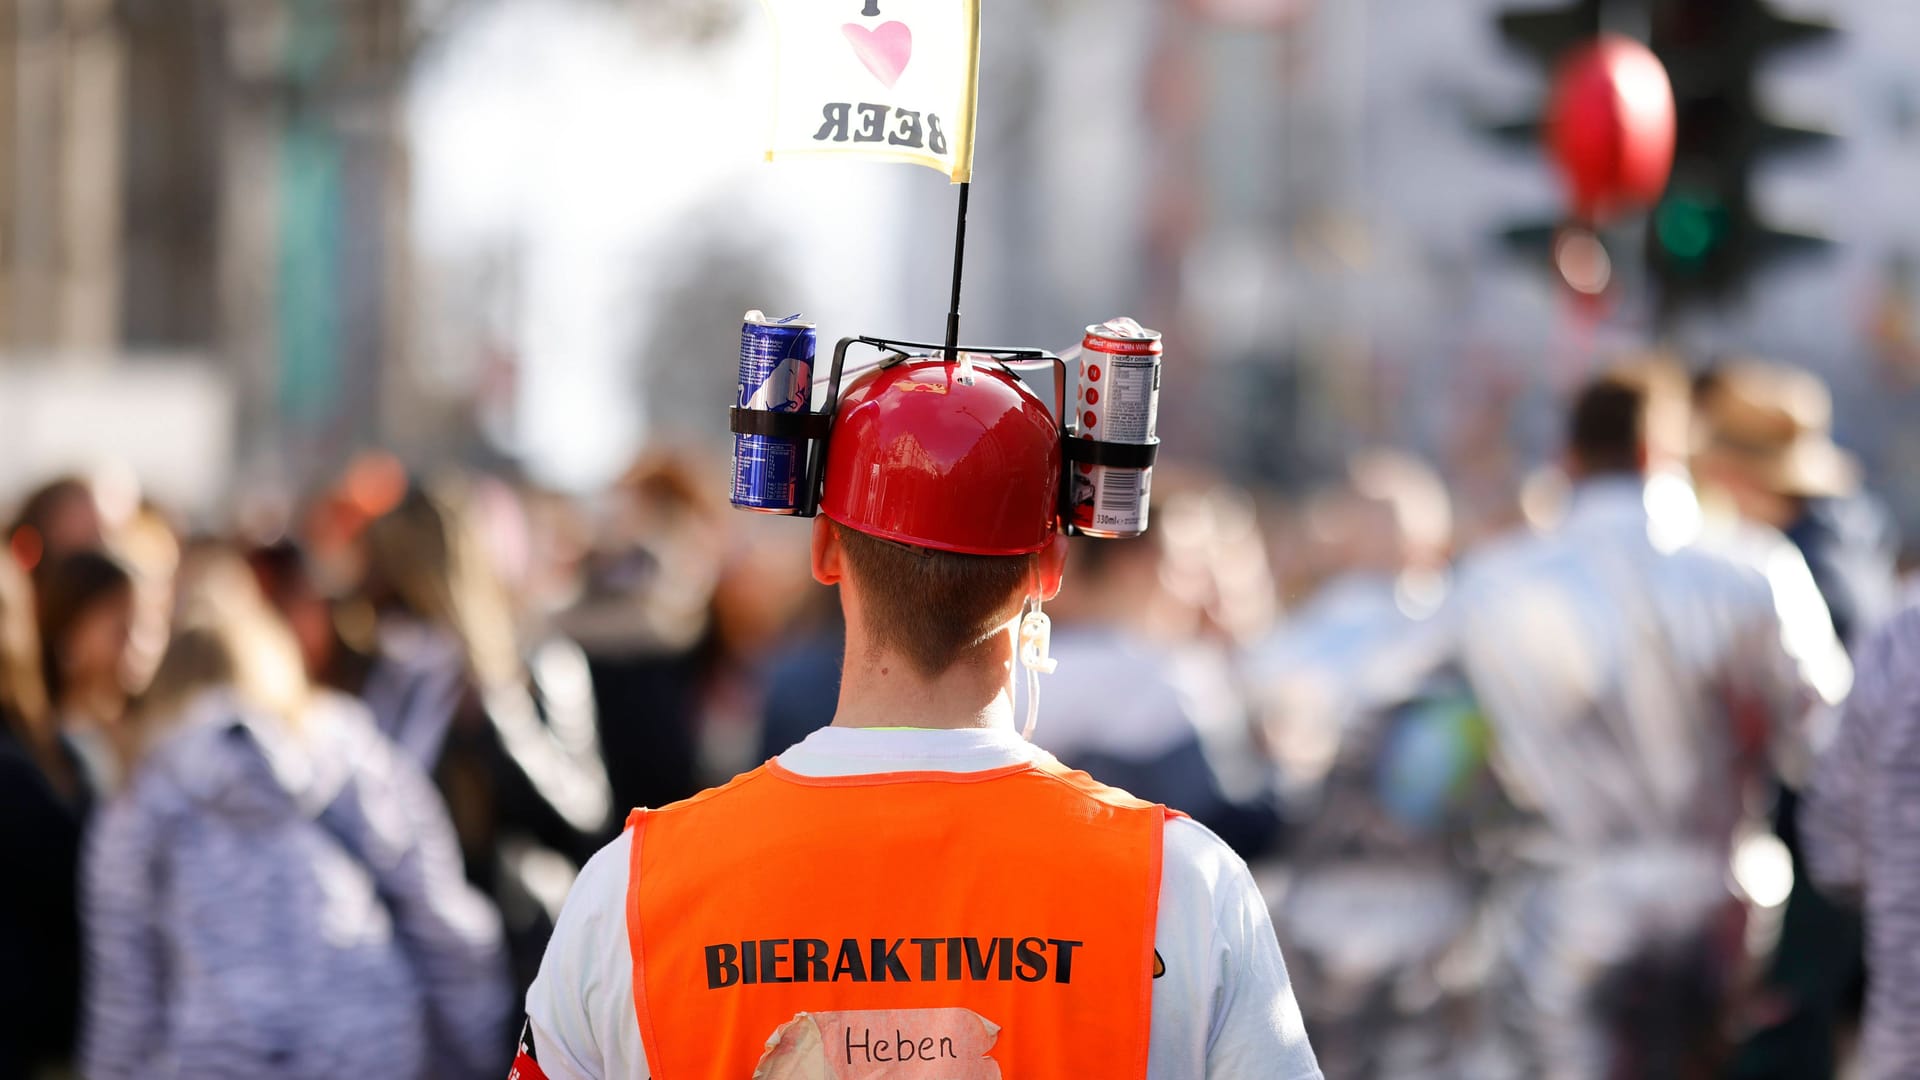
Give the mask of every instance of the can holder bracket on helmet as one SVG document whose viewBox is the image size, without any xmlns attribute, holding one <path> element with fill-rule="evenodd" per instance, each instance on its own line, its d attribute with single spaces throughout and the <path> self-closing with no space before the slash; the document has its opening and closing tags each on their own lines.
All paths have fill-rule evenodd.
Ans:
<svg viewBox="0 0 1920 1080">
<path fill-rule="evenodd" d="M 870 366 L 884 368 L 918 356 L 937 356 L 945 351 L 944 345 L 862 335 L 842 339 L 835 345 L 825 393 L 814 412 L 784 413 L 735 407 L 729 410 L 730 428 L 735 434 L 756 435 L 803 441 L 807 444 L 805 478 L 794 515 L 811 518 L 818 514 L 833 424 L 849 351 L 855 345 L 865 345 L 883 355 Z M 1053 415 L 1061 423 L 1062 459 L 1059 517 L 1062 530 L 1072 533 L 1071 468 L 1074 463 L 1128 468 L 1152 468 L 1157 455 L 1158 440 L 1145 444 L 1119 444 L 1077 436 L 1065 403 L 1067 375 L 1065 359 L 1039 348 L 963 346 L 958 351 L 972 358 L 987 360 L 1018 379 L 1020 375 L 1014 364 L 1050 364 L 1054 377 Z"/>
<path fill-rule="evenodd" d="M 873 367 L 888 367 L 917 355 L 932 356 L 945 352 L 945 345 L 862 335 L 839 340 L 834 350 L 825 394 L 813 412 L 789 413 L 733 407 L 728 411 L 732 433 L 799 440 L 806 443 L 804 482 L 794 514 L 800 517 L 817 517 L 832 429 L 849 349 L 861 344 L 883 354 Z M 1053 416 L 1064 416 L 1066 373 L 1064 360 L 1052 353 L 1038 348 L 964 346 L 958 350 L 971 358 L 988 360 L 1018 378 L 1015 363 L 1050 363 L 1054 376 Z M 1063 475 L 1062 522 L 1070 519 L 1065 495 L 1066 489 Z M 1070 456 L 1063 446 L 1063 462 Z M 1062 439 L 1070 439 L 1063 426 Z"/>
<path fill-rule="evenodd" d="M 1157 438 L 1145 444 L 1115 443 L 1089 439 L 1069 434 L 1063 437 L 1063 456 L 1068 462 L 1133 469 L 1152 468 L 1155 463 L 1159 442 Z"/>
<path fill-rule="evenodd" d="M 812 440 L 824 438 L 830 426 L 830 417 L 815 413 L 784 413 L 734 407 L 729 410 L 730 427 L 733 434 L 763 436 L 787 439 Z"/>
</svg>

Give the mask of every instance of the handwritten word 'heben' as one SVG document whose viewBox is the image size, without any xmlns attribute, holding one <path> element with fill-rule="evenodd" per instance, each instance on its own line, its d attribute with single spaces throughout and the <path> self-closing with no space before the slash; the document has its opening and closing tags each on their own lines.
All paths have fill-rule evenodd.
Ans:
<svg viewBox="0 0 1920 1080">
<path fill-rule="evenodd" d="M 861 1053 L 866 1063 L 881 1062 L 904 1062 L 918 1060 L 957 1059 L 959 1055 L 952 1038 L 944 1036 L 938 1037 L 922 1036 L 916 1040 L 896 1028 L 891 1043 L 883 1032 L 876 1041 L 872 1029 L 863 1028 L 860 1040 L 856 1041 L 851 1026 L 844 1033 L 846 1062 L 850 1065 L 854 1064 L 856 1050 Z"/>
<path fill-rule="evenodd" d="M 884 939 L 842 939 L 836 948 L 824 939 L 763 939 L 704 946 L 709 989 L 764 983 L 1007 981 L 1039 982 L 1051 973 L 1054 983 L 1071 983 L 1073 954 L 1083 941 L 1046 938 L 917 937 Z"/>
<path fill-rule="evenodd" d="M 937 156 L 948 153 L 948 144 L 938 116 L 930 112 L 924 114 L 883 104 L 831 102 L 823 105 L 823 122 L 813 137 L 814 141 L 885 143 L 915 149 L 925 148 Z"/>
</svg>

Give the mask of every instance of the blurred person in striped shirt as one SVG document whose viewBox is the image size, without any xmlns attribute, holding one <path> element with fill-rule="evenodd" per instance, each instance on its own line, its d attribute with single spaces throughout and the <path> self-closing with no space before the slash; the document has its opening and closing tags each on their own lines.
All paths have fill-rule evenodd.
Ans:
<svg viewBox="0 0 1920 1080">
<path fill-rule="evenodd" d="M 1860 898 L 1865 903 L 1868 981 L 1863 1047 L 1865 1074 L 1869 1079 L 1920 1076 L 1920 602 L 1893 619 L 1859 648 L 1857 681 L 1842 710 L 1833 741 L 1819 760 L 1803 805 L 1800 823 L 1802 850 L 1817 884 L 1840 898 Z"/>
</svg>

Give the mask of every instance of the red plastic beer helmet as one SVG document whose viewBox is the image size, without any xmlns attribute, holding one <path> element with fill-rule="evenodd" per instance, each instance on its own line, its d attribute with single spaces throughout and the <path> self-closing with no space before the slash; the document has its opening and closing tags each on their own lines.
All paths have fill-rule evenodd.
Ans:
<svg viewBox="0 0 1920 1080">
<path fill-rule="evenodd" d="M 1018 555 L 1040 551 L 1056 534 L 1061 463 L 1060 426 L 1043 403 L 1014 376 L 990 365 L 919 358 L 869 372 L 854 381 L 840 396 L 827 458 L 820 512 L 840 525 L 869 535 L 938 550 L 979 555 Z M 970 384 L 962 368 L 971 368 Z"/>
</svg>

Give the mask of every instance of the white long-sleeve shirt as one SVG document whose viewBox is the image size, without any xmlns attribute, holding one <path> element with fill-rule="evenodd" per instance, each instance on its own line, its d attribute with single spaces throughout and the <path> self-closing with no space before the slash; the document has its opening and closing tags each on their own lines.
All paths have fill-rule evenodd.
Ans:
<svg viewBox="0 0 1920 1080">
<path fill-rule="evenodd" d="M 1682 843 L 1725 851 L 1744 808 L 1737 761 L 1763 731 L 1743 731 L 1743 722 L 1763 728 L 1779 759 L 1804 758 L 1802 721 L 1812 706 L 1844 697 L 1852 672 L 1806 563 L 1783 536 L 1759 528 L 1701 527 L 1690 490 L 1676 478 L 1643 485 L 1636 477 L 1593 480 L 1577 489 L 1568 519 L 1554 532 L 1495 545 L 1466 564 L 1450 607 L 1463 665 L 1494 729 L 1504 776 L 1522 804 L 1542 815 L 1566 858 L 1578 865 L 1594 849 Z"/>
<path fill-rule="evenodd" d="M 1498 957 L 1490 980 L 1506 1016 L 1524 1035 L 1528 1075 L 1603 1076 L 1617 1070 L 1617 1046 L 1593 1000 L 1596 988 L 1640 952 L 1661 942 L 1698 940 L 1732 895 L 1726 870 L 1763 749 L 1772 750 L 1776 769 L 1803 769 L 1808 708 L 1844 695 L 1852 673 L 1806 562 L 1784 537 L 1765 529 L 1704 525 L 1690 489 L 1676 478 L 1615 477 L 1582 483 L 1560 528 L 1491 547 L 1464 565 L 1447 613 L 1465 671 L 1493 732 L 1494 759 L 1510 795 L 1541 822 L 1515 850 L 1540 873 L 1505 872 L 1486 922 Z"/>
<path fill-rule="evenodd" d="M 1153 983 L 1150 1080 L 1256 1077 L 1278 1080 L 1318 1080 L 1320 1076 L 1265 905 L 1244 863 L 1206 829 L 1184 818 L 1167 822 L 1155 946 L 1166 972 Z M 551 1080 L 650 1080 L 636 1019 L 625 908 L 631 835 L 624 834 L 590 860 L 573 887 L 526 1005 L 541 1068 Z M 780 756 L 781 766 L 801 775 L 825 777 L 916 771 L 974 772 L 1047 759 L 1047 755 L 1009 729 L 925 730 L 825 728 Z"/>
</svg>

